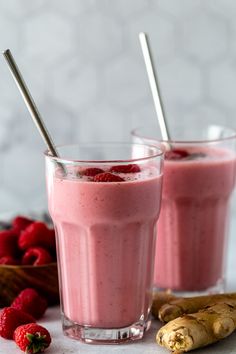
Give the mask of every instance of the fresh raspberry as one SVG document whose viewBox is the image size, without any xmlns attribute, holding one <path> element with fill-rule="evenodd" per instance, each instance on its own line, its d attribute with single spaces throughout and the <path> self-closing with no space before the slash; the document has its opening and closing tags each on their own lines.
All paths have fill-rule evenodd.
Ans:
<svg viewBox="0 0 236 354">
<path fill-rule="evenodd" d="M 94 176 L 93 181 L 96 182 L 120 182 L 124 181 L 124 179 L 118 176 L 108 172 L 103 172 L 105 173 L 96 174 L 98 175 Z"/>
<path fill-rule="evenodd" d="M 53 261 L 52 257 L 49 252 L 45 249 L 41 247 L 34 247 L 30 248 L 24 253 L 24 254 L 22 258 L 22 264 L 25 265 L 35 265 L 33 266 L 48 264 L 52 262 Z"/>
<path fill-rule="evenodd" d="M 23 250 L 27 250 L 28 248 L 35 247 L 42 247 L 46 248 L 50 250 L 54 250 L 55 248 L 55 234 L 54 230 L 48 229 L 48 228 L 43 222 L 37 221 L 32 223 L 22 231 L 19 237 L 18 244 L 20 249 Z"/>
<path fill-rule="evenodd" d="M 11 256 L 4 256 L 0 258 L 0 264 L 5 265 L 18 265 L 19 263 L 20 262 Z"/>
<path fill-rule="evenodd" d="M 23 216 L 17 216 L 13 219 L 12 223 L 12 227 L 16 232 L 20 233 L 22 231 L 28 226 L 34 222 L 34 221 L 30 219 Z"/>
<path fill-rule="evenodd" d="M 38 319 L 42 317 L 45 312 L 47 308 L 47 303 L 46 299 L 39 295 L 37 291 L 31 288 L 27 288 L 22 291 L 19 294 L 13 301 L 11 305 L 11 307 L 21 310 L 31 315 L 36 319 Z"/>
<path fill-rule="evenodd" d="M 101 173 L 105 172 L 100 168 L 88 168 L 80 172 L 80 174 L 86 176 L 90 177 L 94 177 L 96 175 L 100 173 Z"/>
<path fill-rule="evenodd" d="M 15 342 L 20 349 L 26 353 L 32 353 L 36 354 L 37 353 L 42 352 L 47 348 L 48 348 L 51 342 L 51 338 L 50 334 L 47 329 L 35 323 L 30 323 L 28 324 L 19 326 L 15 331 L 14 334 L 14 338 Z"/>
<path fill-rule="evenodd" d="M 13 334 L 16 328 L 21 325 L 29 323 L 35 322 L 35 319 L 30 315 L 20 310 L 10 307 L 6 307 L 1 310 L 0 315 L 0 336 L 7 339 L 11 339 L 13 338 Z"/>
<path fill-rule="evenodd" d="M 18 237 L 14 230 L 10 229 L 11 230 L 6 230 L 0 231 L 0 257 L 8 256 L 12 256 L 14 258 L 16 255 L 17 257 L 18 249 L 17 243 Z"/>
<path fill-rule="evenodd" d="M 189 156 L 189 153 L 187 151 L 179 149 L 171 149 L 173 150 L 166 151 L 165 154 L 165 159 L 170 160 L 180 160 L 185 158 Z"/>
<path fill-rule="evenodd" d="M 137 173 L 141 171 L 140 167 L 138 166 L 140 165 L 134 164 L 129 164 L 127 165 L 119 165 L 111 167 L 110 172 L 121 173 Z"/>
</svg>

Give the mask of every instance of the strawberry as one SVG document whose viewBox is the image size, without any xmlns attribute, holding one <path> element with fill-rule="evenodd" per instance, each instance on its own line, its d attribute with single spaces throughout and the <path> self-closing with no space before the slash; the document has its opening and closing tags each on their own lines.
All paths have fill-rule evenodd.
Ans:
<svg viewBox="0 0 236 354">
<path fill-rule="evenodd" d="M 140 167 L 138 166 L 140 165 L 134 164 L 130 164 L 126 165 L 120 165 L 114 166 L 110 168 L 110 172 L 121 173 L 136 173 L 141 171 Z"/>
<path fill-rule="evenodd" d="M 120 182 L 124 181 L 124 179 L 118 176 L 108 172 L 103 172 L 105 173 L 96 174 L 98 175 L 94 176 L 93 181 L 96 182 Z"/>
<path fill-rule="evenodd" d="M 38 319 L 43 316 L 47 308 L 47 303 L 46 299 L 39 295 L 37 291 L 31 288 L 27 288 L 22 291 L 19 294 L 14 300 L 11 305 L 11 307 L 21 310 L 31 315 L 36 319 Z"/>
<path fill-rule="evenodd" d="M 14 338 L 15 342 L 20 349 L 26 353 L 31 353 L 35 354 L 41 352 L 42 352 L 47 348 L 48 348 L 51 342 L 51 338 L 50 334 L 47 329 L 35 323 L 30 323 L 28 324 L 19 326 L 15 331 L 14 334 Z"/>
<path fill-rule="evenodd" d="M 38 265 L 42 265 L 50 263 L 53 261 L 52 257 L 49 252 L 45 249 L 41 247 L 31 247 L 33 248 L 29 248 L 24 254 L 22 258 L 22 264 L 25 265 L 33 265 L 37 266 Z"/>
<path fill-rule="evenodd" d="M 8 256 L 12 256 L 12 257 L 16 256 L 18 252 L 17 241 L 18 237 L 15 231 L 11 229 L 10 230 L 6 230 L 0 231 L 0 257 Z"/>
<path fill-rule="evenodd" d="M 19 237 L 18 244 L 20 249 L 22 250 L 26 250 L 31 247 L 42 247 L 46 248 L 50 250 L 54 250 L 55 248 L 55 234 L 54 230 L 48 229 L 48 228 L 43 222 L 37 221 L 32 223 L 22 231 Z"/>
<path fill-rule="evenodd" d="M 80 172 L 80 174 L 86 176 L 90 177 L 94 177 L 96 175 L 100 173 L 101 173 L 105 172 L 100 168 L 88 168 Z"/>
<path fill-rule="evenodd" d="M 185 158 L 189 156 L 189 153 L 187 151 L 180 149 L 171 149 L 173 150 L 166 151 L 165 154 L 165 159 L 170 160 L 180 160 Z"/>
<path fill-rule="evenodd" d="M 20 233 L 22 231 L 28 226 L 32 223 L 33 223 L 33 220 L 27 218 L 23 216 L 17 216 L 13 219 L 12 223 L 12 227 L 16 232 Z"/>
<path fill-rule="evenodd" d="M 7 339 L 11 339 L 13 338 L 13 334 L 16 328 L 21 325 L 29 323 L 35 322 L 35 319 L 30 315 L 20 310 L 10 307 L 6 307 L 1 310 L 0 315 L 0 336 Z"/>
<path fill-rule="evenodd" d="M 4 256 L 0 258 L 0 264 L 5 265 L 18 265 L 19 263 L 20 262 L 11 256 Z"/>
</svg>

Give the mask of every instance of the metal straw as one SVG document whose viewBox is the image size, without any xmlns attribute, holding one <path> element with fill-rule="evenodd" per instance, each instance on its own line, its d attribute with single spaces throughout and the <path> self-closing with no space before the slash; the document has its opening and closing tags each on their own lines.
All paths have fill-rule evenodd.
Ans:
<svg viewBox="0 0 236 354">
<path fill-rule="evenodd" d="M 161 132 L 162 138 L 165 141 L 171 140 L 170 135 L 168 128 L 167 123 L 165 116 L 164 107 L 161 97 L 160 89 L 158 85 L 157 75 L 155 69 L 154 63 L 152 57 L 151 51 L 147 34 L 143 32 L 139 33 L 139 38 L 146 67 L 147 72 L 150 86 L 158 119 Z"/>
<path fill-rule="evenodd" d="M 8 49 L 3 52 L 4 59 L 5 58 L 8 65 L 10 71 L 15 81 L 24 100 L 31 116 L 40 134 L 47 146 L 52 156 L 59 157 L 58 153 L 47 129 L 40 114 L 25 82 L 15 61 L 11 53 L 10 49 Z"/>
</svg>

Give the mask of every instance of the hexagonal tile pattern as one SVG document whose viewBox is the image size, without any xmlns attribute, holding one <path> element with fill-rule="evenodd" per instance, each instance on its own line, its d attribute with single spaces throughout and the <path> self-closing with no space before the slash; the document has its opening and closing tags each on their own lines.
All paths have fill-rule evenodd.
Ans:
<svg viewBox="0 0 236 354">
<path fill-rule="evenodd" d="M 4 215 L 5 217 L 5 214 L 7 218 L 9 217 L 8 213 L 12 215 L 15 213 L 19 213 L 19 211 L 22 211 L 22 203 L 23 205 L 22 199 L 17 196 L 16 195 L 11 189 L 12 188 L 7 189 L 5 185 L 2 185 L 0 188 L 0 195 L 2 203 L 0 205 L 0 210 L 1 216 Z"/>
<path fill-rule="evenodd" d="M 139 56 L 141 52 L 138 36 L 139 32 L 146 32 L 148 33 L 152 49 L 153 55 L 157 63 L 159 63 L 171 59 L 176 50 L 176 31 L 175 22 L 171 22 L 169 19 L 164 16 L 158 16 L 158 12 L 154 12 L 150 13 L 145 13 L 136 17 L 128 26 L 127 35 L 129 34 L 129 38 L 130 44 L 135 55 Z"/>
<path fill-rule="evenodd" d="M 177 102 L 181 102 L 186 105 L 190 105 L 201 100 L 202 95 L 203 79 L 201 71 L 199 67 L 189 61 L 185 60 L 181 58 L 178 58 L 166 65 L 161 66 L 159 72 L 159 83 L 162 92 L 163 98 L 167 108 L 172 106 L 172 104 Z"/>
<path fill-rule="evenodd" d="M 78 141 L 86 142 L 87 141 L 125 141 L 129 138 L 131 129 L 130 122 L 127 115 L 115 107 L 110 105 L 106 102 L 101 102 L 96 105 L 92 106 L 84 116 L 78 122 Z"/>
<path fill-rule="evenodd" d="M 0 37 L 1 49 L 3 50 L 9 48 L 10 48 L 14 51 L 18 49 L 19 47 L 19 32 L 16 25 L 12 19 L 7 19 L 3 16 L 1 17 L 0 18 Z"/>
<path fill-rule="evenodd" d="M 208 3 L 211 10 L 216 12 L 223 17 L 233 17 L 236 15 L 236 11 L 235 0 L 209 0 Z"/>
<path fill-rule="evenodd" d="M 92 103 L 98 93 L 97 75 L 94 66 L 84 64 L 81 66 L 79 61 L 76 57 L 73 60 L 66 62 L 55 71 L 53 81 L 54 81 L 53 94 L 54 99 L 59 102 L 66 107 L 76 112 L 89 105 Z"/>
<path fill-rule="evenodd" d="M 222 125 L 226 125 L 227 123 L 227 115 L 226 110 L 221 108 L 217 103 L 211 102 L 213 103 L 205 103 L 194 105 L 188 110 L 184 110 L 186 111 L 181 114 L 183 114 L 183 118 L 187 118 L 193 122 L 193 128 L 196 127 L 197 129 L 198 124 L 202 125 L 215 124 Z"/>
<path fill-rule="evenodd" d="M 103 11 L 107 11 L 108 13 L 112 13 L 117 16 L 120 16 L 126 18 L 131 17 L 135 17 L 138 13 L 142 12 L 148 8 L 150 1 L 151 0 L 128 0 L 130 1 L 124 0 L 115 1 L 107 0 L 97 0 L 97 5 L 99 10 L 100 9 Z"/>
<path fill-rule="evenodd" d="M 227 21 L 215 15 L 210 15 L 203 11 L 201 14 L 194 17 L 193 19 L 183 22 L 183 47 L 186 52 L 191 55 L 197 60 L 204 63 L 209 62 L 213 62 L 219 60 L 227 54 L 227 50 L 229 45 L 229 36 Z"/>
<path fill-rule="evenodd" d="M 32 15 L 32 13 L 40 10 L 45 3 L 45 0 L 37 0 L 33 1 L 29 0 L 24 0 L 24 2 L 23 2 L 16 0 L 5 0 L 1 1 L 1 11 L 3 11 L 7 17 L 22 17 L 28 15 Z"/>
<path fill-rule="evenodd" d="M 63 0 L 51 0 L 47 5 L 52 9 L 60 11 L 63 15 L 67 14 L 71 16 L 75 17 L 79 15 L 92 8 L 95 4 L 95 0 L 67 0 L 66 2 Z"/>
<path fill-rule="evenodd" d="M 152 98 L 138 38 L 139 31 L 146 31 L 149 35 L 169 125 L 172 130 L 183 118 L 188 117 L 194 129 L 201 122 L 215 122 L 236 127 L 235 122 L 236 106 L 234 94 L 235 90 L 236 62 L 236 27 L 235 22 L 236 0 L 69 0 L 1 0 L 0 5 L 0 41 L 2 49 L 9 47 L 12 51 L 51 134 L 57 144 L 72 142 L 98 140 L 130 140 L 130 130 L 142 124 L 148 125 L 157 124 Z M 2 171 L 0 178 L 1 185 L 0 190 L 1 201 L 0 212 L 11 210 L 30 208 L 46 208 L 46 197 L 44 177 L 44 168 L 42 152 L 45 146 L 34 125 L 3 59 L 0 68 L 0 114 L 1 118 L 0 141 L 0 156 Z"/>
<path fill-rule="evenodd" d="M 195 16 L 197 11 L 201 8 L 202 2 L 202 0 L 196 0 L 192 1 L 186 0 L 174 0 L 176 1 L 170 0 L 153 0 L 153 3 L 155 7 L 160 8 L 164 10 L 168 13 L 174 16 L 174 17 L 181 18 L 193 15 Z"/>
<path fill-rule="evenodd" d="M 63 105 L 61 105 L 59 101 L 53 101 L 49 100 L 51 101 L 47 101 L 47 107 L 41 111 L 46 120 L 48 129 L 56 145 L 67 144 L 71 144 L 73 139 L 74 126 L 73 125 L 73 116 L 70 111 L 65 109 Z"/>
<path fill-rule="evenodd" d="M 61 59 L 65 55 L 69 56 L 72 50 L 73 28 L 70 23 L 61 16 L 55 13 L 45 12 L 27 19 L 23 26 L 24 40 L 24 51 L 22 55 L 26 57 L 26 61 L 30 62 L 31 61 L 36 65 L 44 66 L 53 65 Z"/>
<path fill-rule="evenodd" d="M 104 75 L 106 87 L 106 93 L 109 99 L 112 102 L 121 106 L 131 107 L 133 105 L 143 100 L 149 93 L 149 89 L 144 64 L 139 61 L 134 57 L 130 56 L 122 56 L 115 61 L 107 68 Z"/>
<path fill-rule="evenodd" d="M 11 148 L 8 152 L 7 156 L 5 156 L 3 161 L 4 165 L 3 178 L 3 184 L 6 189 L 8 189 L 18 197 L 21 198 L 22 204 L 28 200 L 33 199 L 33 196 L 43 189 L 45 184 L 44 167 L 44 160 L 43 156 L 42 151 L 36 149 L 30 148 L 23 144 L 17 144 Z"/>
<path fill-rule="evenodd" d="M 236 79 L 235 81 L 236 73 L 236 67 L 235 62 L 227 61 L 219 64 L 210 69 L 210 94 L 213 99 L 223 105 L 232 109 L 236 109 L 235 91 L 236 91 Z"/>
<path fill-rule="evenodd" d="M 79 52 L 84 56 L 86 56 L 87 60 L 95 62 L 103 62 L 114 57 L 121 52 L 123 43 L 123 35 L 121 26 L 115 18 L 111 16 L 105 16 L 101 13 L 97 12 L 97 13 L 88 14 L 83 17 L 78 23 L 79 43 L 78 42 Z"/>
</svg>

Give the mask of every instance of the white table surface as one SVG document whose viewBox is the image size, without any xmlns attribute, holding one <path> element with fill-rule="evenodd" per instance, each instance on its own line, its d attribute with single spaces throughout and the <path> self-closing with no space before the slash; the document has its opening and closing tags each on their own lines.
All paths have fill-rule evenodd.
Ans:
<svg viewBox="0 0 236 354">
<path fill-rule="evenodd" d="M 129 344 L 106 346 L 83 344 L 79 342 L 63 336 L 60 321 L 60 311 L 58 306 L 53 308 L 49 308 L 43 318 L 39 323 L 46 327 L 50 331 L 52 338 L 52 344 L 45 352 L 49 354 L 73 354 L 78 353 L 93 354 L 97 353 L 104 354 L 121 354 L 125 353 L 134 354 L 168 354 L 167 350 L 159 346 L 155 342 L 155 335 L 158 329 L 161 325 L 159 321 L 154 320 L 150 329 L 146 334 L 143 340 L 134 342 Z M 236 218 L 231 227 L 229 243 L 229 250 L 227 260 L 227 277 L 228 281 L 227 290 L 232 291 L 236 291 L 236 242 Z M 205 348 L 193 351 L 194 354 L 236 354 L 236 332 L 227 338 L 215 344 Z M 1 339 L 0 337 L 0 354 L 13 354 L 22 353 L 16 346 L 14 341 Z"/>
</svg>

